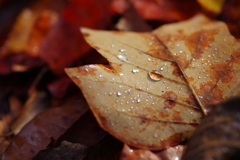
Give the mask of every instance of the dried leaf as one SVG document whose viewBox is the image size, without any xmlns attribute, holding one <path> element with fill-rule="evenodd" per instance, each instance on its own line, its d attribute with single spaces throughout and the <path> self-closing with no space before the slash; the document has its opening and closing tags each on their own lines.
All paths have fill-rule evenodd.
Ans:
<svg viewBox="0 0 240 160">
<path fill-rule="evenodd" d="M 239 62 L 240 44 L 229 32 L 227 27 L 223 22 L 211 21 L 205 17 L 199 15 L 188 21 L 164 26 L 154 31 L 154 32 L 158 37 L 168 48 L 173 58 L 179 66 L 190 86 L 195 96 L 198 100 L 205 113 L 212 109 L 210 107 L 232 97 L 239 95 L 240 91 L 239 85 L 240 67 Z"/>
<path fill-rule="evenodd" d="M 52 139 L 56 140 L 82 115 L 88 110 L 88 107 L 83 100 L 77 100 L 73 98 L 61 107 L 52 108 L 43 112 L 37 116 L 22 129 L 20 133 L 13 138 L 10 144 L 4 153 L 2 158 L 3 160 L 10 159 L 19 159 L 20 156 L 22 160 L 23 159 L 29 159 L 36 155 L 39 150 L 46 148 Z"/>
<path fill-rule="evenodd" d="M 186 83 L 177 66 L 168 55 L 165 47 L 155 36 L 150 33 L 116 32 L 98 31 L 83 28 L 83 32 L 89 44 L 95 48 L 110 62 L 111 66 L 95 65 L 90 65 L 77 68 L 67 69 L 66 72 L 81 89 L 89 104 L 91 109 L 102 127 L 107 131 L 119 139 L 128 144 L 138 147 L 152 149 L 152 150 L 161 149 L 178 143 L 190 137 L 195 128 L 194 125 L 198 124 L 202 115 L 194 98 L 191 91 Z M 104 36 L 104 42 L 102 39 Z"/>
<path fill-rule="evenodd" d="M 239 107 L 240 101 L 239 97 L 227 101 L 222 103 L 218 106 L 211 112 L 207 116 L 203 118 L 202 123 L 198 127 L 194 135 L 188 144 L 186 151 L 183 157 L 183 160 L 193 160 L 191 159 L 198 160 L 208 159 L 223 160 L 228 160 L 239 159 L 240 155 L 239 153 L 240 149 L 240 143 L 239 141 L 240 137 L 239 133 L 240 131 L 240 127 L 239 123 L 240 119 L 240 112 Z"/>
</svg>

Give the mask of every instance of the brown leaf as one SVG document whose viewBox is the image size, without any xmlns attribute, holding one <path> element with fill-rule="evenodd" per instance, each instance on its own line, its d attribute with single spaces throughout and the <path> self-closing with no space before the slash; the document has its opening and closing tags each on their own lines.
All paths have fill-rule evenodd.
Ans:
<svg viewBox="0 0 240 160">
<path fill-rule="evenodd" d="M 36 91 L 32 93 L 27 101 L 21 110 L 21 112 L 11 125 L 11 127 L 12 131 L 15 135 L 19 133 L 21 129 L 37 115 L 46 109 L 50 107 L 50 100 L 49 96 L 46 92 L 42 91 Z"/>
<path fill-rule="evenodd" d="M 96 31 L 88 29 L 84 29 L 82 33 L 86 36 L 86 40 L 104 56 L 110 62 L 111 66 L 95 65 L 90 65 L 77 68 L 67 69 L 66 72 L 81 89 L 100 125 L 107 131 L 119 139 L 128 144 L 138 147 L 151 149 L 155 150 L 174 145 L 190 137 L 195 128 L 194 124 L 198 124 L 202 115 L 194 98 L 192 93 L 181 74 L 176 65 L 168 55 L 165 47 L 155 36 L 150 33 L 116 32 Z M 104 42 L 102 39 L 104 36 Z M 163 60 L 168 59 L 169 61 Z"/>
<path fill-rule="evenodd" d="M 240 127 L 239 123 L 240 119 L 240 111 L 239 107 L 240 101 L 239 97 L 232 99 L 220 104 L 205 117 L 203 118 L 202 122 L 198 127 L 194 135 L 188 144 L 186 151 L 183 157 L 183 160 L 192 160 L 192 159 L 196 160 L 211 159 L 222 160 L 239 159 L 240 143 L 239 141 L 240 137 L 239 133 L 240 131 Z"/>
<path fill-rule="evenodd" d="M 120 160 L 162 160 L 155 155 L 155 154 L 148 150 L 140 149 L 132 149 L 127 145 L 125 144 L 122 151 Z"/>
<path fill-rule="evenodd" d="M 154 32 L 158 37 L 169 49 L 173 58 L 179 66 L 190 86 L 195 96 L 198 100 L 205 113 L 211 110 L 211 106 L 219 103 L 231 97 L 239 95 L 240 91 L 239 86 L 239 79 L 240 73 L 239 71 L 240 67 L 239 62 L 240 44 L 229 32 L 227 27 L 224 23 L 216 21 L 212 21 L 200 15 L 188 21 L 164 26 L 154 31 Z"/>
<path fill-rule="evenodd" d="M 51 148 L 40 151 L 33 159 L 34 160 L 52 160 L 56 159 L 67 160 L 72 159 L 83 160 L 85 157 L 87 153 L 87 148 L 89 147 L 76 143 L 72 143 L 65 141 L 63 141 L 59 147 L 55 148 Z"/>
<path fill-rule="evenodd" d="M 50 109 L 43 112 L 37 116 L 22 129 L 20 133 L 13 138 L 10 144 L 7 149 L 4 153 L 2 159 L 19 159 L 20 156 L 22 160 L 23 159 L 29 159 L 36 155 L 39 150 L 46 148 L 52 139 L 56 140 L 82 115 L 88 110 L 88 107 L 84 101 L 75 99 L 74 98 L 70 100 L 65 104 L 63 106 Z"/>
</svg>

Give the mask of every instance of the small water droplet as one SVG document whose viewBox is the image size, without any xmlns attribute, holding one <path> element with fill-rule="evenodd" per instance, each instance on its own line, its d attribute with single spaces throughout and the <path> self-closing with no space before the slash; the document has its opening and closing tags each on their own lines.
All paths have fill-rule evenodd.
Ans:
<svg viewBox="0 0 240 160">
<path fill-rule="evenodd" d="M 102 78 L 103 76 L 104 75 L 100 74 L 99 77 Z"/>
<path fill-rule="evenodd" d="M 107 93 L 111 96 L 112 96 L 112 92 Z"/>
<path fill-rule="evenodd" d="M 162 72 L 165 68 L 166 67 L 161 67 L 160 69 Z"/>
<path fill-rule="evenodd" d="M 121 96 L 122 94 L 119 90 L 117 93 L 117 96 Z"/>
<path fill-rule="evenodd" d="M 146 60 L 150 61 L 153 59 L 149 58 Z"/>
<path fill-rule="evenodd" d="M 198 79 L 201 79 L 201 76 L 198 76 Z"/>
<path fill-rule="evenodd" d="M 183 53 L 183 51 L 181 50 L 178 52 Z"/>
<path fill-rule="evenodd" d="M 137 73 L 140 71 L 137 69 L 132 69 L 132 73 L 136 74 Z"/>
<path fill-rule="evenodd" d="M 123 112 L 125 112 L 125 109 L 122 109 Z"/>
<path fill-rule="evenodd" d="M 160 81 L 163 77 L 160 73 L 155 70 L 154 70 L 150 72 L 149 71 L 148 76 L 149 76 L 151 80 L 158 81 Z"/>
<path fill-rule="evenodd" d="M 125 75 L 123 73 L 119 73 L 120 77 L 121 76 Z"/>
<path fill-rule="evenodd" d="M 111 46 L 112 48 L 116 46 L 114 45 L 113 43 Z"/>
<path fill-rule="evenodd" d="M 153 137 L 156 138 L 158 137 L 158 133 L 154 133 Z"/>
<path fill-rule="evenodd" d="M 142 100 L 138 98 L 136 101 L 138 103 L 142 102 L 140 101 Z"/>
<path fill-rule="evenodd" d="M 120 49 L 119 52 L 122 52 L 120 53 L 125 52 L 126 52 L 126 49 Z"/>
<path fill-rule="evenodd" d="M 88 86 L 88 88 L 92 88 L 92 86 Z"/>
<path fill-rule="evenodd" d="M 118 59 L 125 61 L 125 62 L 129 60 L 128 59 L 126 56 L 122 55 L 118 55 L 118 57 L 117 55 Z"/>
<path fill-rule="evenodd" d="M 155 103 L 150 104 L 153 105 L 155 105 Z"/>
</svg>

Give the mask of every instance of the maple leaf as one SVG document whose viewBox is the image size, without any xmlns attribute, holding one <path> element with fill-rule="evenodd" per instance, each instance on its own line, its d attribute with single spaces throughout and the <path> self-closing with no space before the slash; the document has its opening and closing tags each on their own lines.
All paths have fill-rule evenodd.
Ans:
<svg viewBox="0 0 240 160">
<path fill-rule="evenodd" d="M 151 32 L 144 33 L 105 31 L 100 31 L 83 28 L 82 31 L 85 36 L 86 41 L 109 61 L 110 66 L 96 65 L 90 65 L 67 69 L 66 72 L 81 89 L 93 113 L 102 127 L 111 134 L 126 143 L 136 147 L 145 148 L 153 150 L 162 149 L 180 142 L 190 137 L 195 129 L 195 126 L 199 123 L 203 113 L 207 114 L 211 107 L 231 97 L 239 94 L 238 75 L 238 46 L 234 37 L 230 35 L 225 24 L 221 22 L 212 21 L 201 15 L 199 15 L 189 20 L 178 23 L 165 25 Z"/>
</svg>

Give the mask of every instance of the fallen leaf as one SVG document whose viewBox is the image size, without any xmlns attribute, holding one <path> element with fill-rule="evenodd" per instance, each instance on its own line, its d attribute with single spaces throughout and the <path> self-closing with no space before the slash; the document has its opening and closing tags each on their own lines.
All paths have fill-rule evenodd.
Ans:
<svg viewBox="0 0 240 160">
<path fill-rule="evenodd" d="M 65 141 L 63 141 L 59 147 L 55 148 L 50 148 L 40 151 L 34 158 L 33 156 L 33 160 L 49 160 L 58 159 L 65 160 L 72 159 L 83 160 L 87 154 L 87 148 L 89 147 L 80 144 L 78 143 L 72 143 Z"/>
<path fill-rule="evenodd" d="M 240 91 L 239 85 L 240 67 L 239 63 L 240 43 L 229 33 L 228 28 L 223 22 L 217 21 L 211 21 L 205 17 L 199 15 L 188 21 L 164 26 L 154 31 L 157 36 L 168 48 L 173 58 L 180 68 L 199 103 L 205 113 L 209 112 L 211 110 L 211 106 L 219 103 L 232 97 L 239 95 Z"/>
<path fill-rule="evenodd" d="M 197 0 L 198 2 L 202 7 L 216 15 L 217 14 L 221 12 L 222 7 L 225 0 Z"/>
<path fill-rule="evenodd" d="M 240 98 L 238 97 L 229 100 L 220 104 L 205 117 L 203 119 L 201 123 L 196 130 L 194 135 L 189 142 L 185 153 L 182 158 L 182 160 L 192 160 L 192 159 L 196 160 L 211 159 L 222 160 L 239 159 L 240 155 L 239 153 L 240 149 L 240 144 L 239 140 L 240 136 L 239 134 L 240 130 L 239 120 L 240 122 L 240 109 L 239 111 Z"/>
<path fill-rule="evenodd" d="M 239 32 L 240 24 L 240 20 L 239 22 L 240 16 L 240 9 L 239 11 L 240 5 L 240 1 L 236 0 L 225 0 L 221 13 L 218 15 L 218 19 L 225 22 L 228 26 L 231 33 L 232 34 L 237 38 L 239 39 L 240 37 L 240 30 Z"/>
<path fill-rule="evenodd" d="M 127 145 L 125 144 L 122 151 L 120 160 L 162 160 L 158 157 L 152 152 L 148 150 L 140 149 L 132 149 Z"/>
<path fill-rule="evenodd" d="M 125 0 L 126 5 L 126 9 L 125 7 L 122 18 L 120 19 L 116 25 L 116 28 L 119 30 L 124 31 L 131 31 L 142 32 L 151 31 L 151 28 L 144 20 L 139 14 L 136 10 L 131 2 L 127 0 Z"/>
<path fill-rule="evenodd" d="M 90 65 L 77 68 L 66 69 L 66 72 L 81 89 L 100 125 L 108 132 L 124 142 L 133 146 L 155 150 L 162 149 L 166 147 L 174 145 L 190 137 L 195 129 L 195 125 L 199 123 L 202 115 L 197 103 L 177 66 L 168 55 L 165 47 L 155 36 L 150 33 L 118 32 L 98 31 L 87 29 L 83 29 L 83 33 L 90 45 L 97 49 L 110 62 L 110 66 L 96 65 Z M 104 36 L 104 42 L 102 39 Z M 169 61 L 163 60 L 168 59 Z"/>
<path fill-rule="evenodd" d="M 20 156 L 22 160 L 23 159 L 29 159 L 35 156 L 40 150 L 45 149 L 52 140 L 57 140 L 60 136 L 66 132 L 69 127 L 82 115 L 88 110 L 88 106 L 83 100 L 79 100 L 75 98 L 71 99 L 61 106 L 62 107 L 57 107 L 49 109 L 36 116 L 35 118 L 26 125 L 24 127 L 19 134 L 14 137 L 2 157 L 3 160 L 8 159 L 19 159 Z"/>
<path fill-rule="evenodd" d="M 18 134 L 25 125 L 29 122 L 38 114 L 50 107 L 50 98 L 47 92 L 41 91 L 36 91 L 32 93 L 29 98 L 26 102 L 22 108 L 20 113 L 16 119 L 15 119 L 11 125 L 11 129 L 14 135 Z"/>
<path fill-rule="evenodd" d="M 199 5 L 196 1 L 188 0 L 177 1 L 175 0 L 131 0 L 132 3 L 139 13 L 144 19 L 151 20 L 161 20 L 166 22 L 170 22 L 184 20 L 189 18 L 200 11 L 200 9 Z M 127 5 L 125 1 L 126 0 L 113 0 L 112 4 L 111 6 L 114 11 L 121 14 L 124 12 L 124 9 Z"/>
</svg>

